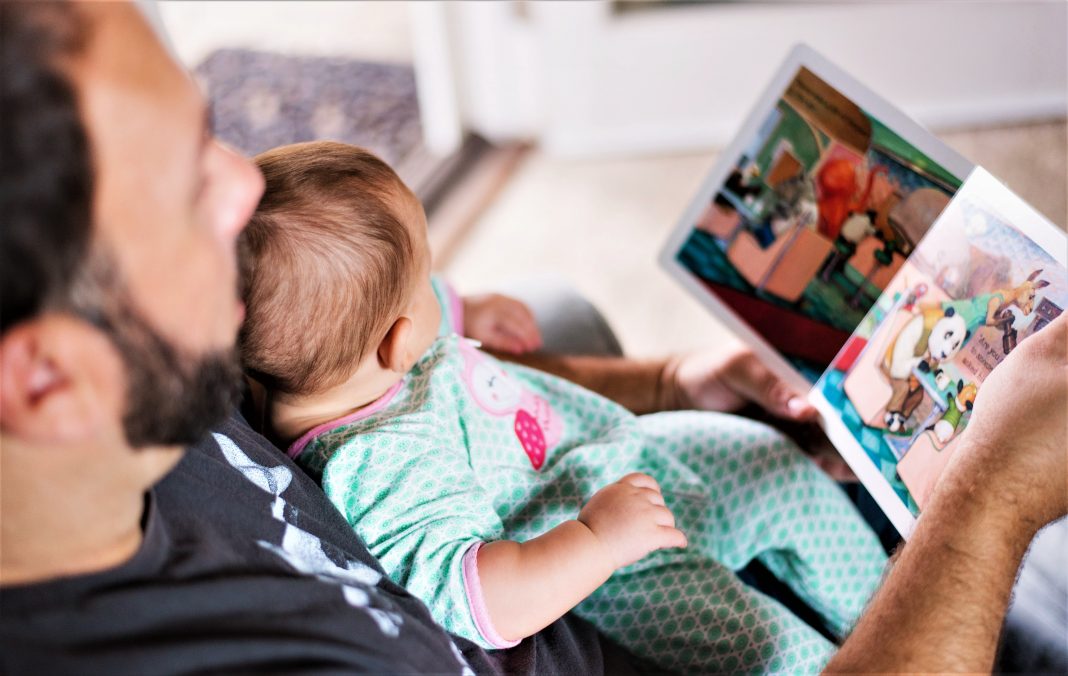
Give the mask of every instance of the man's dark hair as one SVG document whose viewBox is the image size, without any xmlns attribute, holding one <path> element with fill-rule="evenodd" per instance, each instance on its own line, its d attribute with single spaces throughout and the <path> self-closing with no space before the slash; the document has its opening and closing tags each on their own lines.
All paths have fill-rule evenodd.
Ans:
<svg viewBox="0 0 1068 676">
<path fill-rule="evenodd" d="M 239 390 L 240 370 L 233 348 L 202 355 L 185 354 L 140 315 L 105 244 L 93 241 L 92 214 L 94 171 L 88 133 L 81 118 L 76 91 L 66 69 L 84 51 L 89 39 L 89 22 L 68 2 L 0 0 L 0 255 L 0 299 L 2 303 L 0 336 L 17 324 L 50 309 L 70 312 L 93 324 L 107 335 L 124 361 L 127 383 L 123 427 L 128 442 L 135 447 L 194 443 L 234 407 Z"/>
<path fill-rule="evenodd" d="M 88 138 L 80 118 L 76 93 L 64 70 L 64 64 L 82 52 L 87 39 L 87 27 L 74 8 L 66 2 L 7 2 L 0 2 L 0 225 L 0 334 L 67 296 L 76 271 L 87 256 L 90 241 L 93 175 Z"/>
</svg>

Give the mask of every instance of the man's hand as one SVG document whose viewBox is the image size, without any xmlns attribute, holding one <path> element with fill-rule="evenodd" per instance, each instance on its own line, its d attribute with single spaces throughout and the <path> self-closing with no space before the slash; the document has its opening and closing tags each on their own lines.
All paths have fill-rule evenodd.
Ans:
<svg viewBox="0 0 1068 676">
<path fill-rule="evenodd" d="M 1029 542 L 1040 527 L 1068 512 L 1068 432 L 1068 315 L 1063 316 L 1023 342 L 982 382 L 968 426 L 956 441 L 957 450 L 943 473 L 910 538 L 861 620 L 826 669 L 830 673 L 990 673 L 1013 584 Z"/>
<path fill-rule="evenodd" d="M 541 336 L 533 315 L 529 308 L 521 301 L 498 294 L 486 294 L 476 296 L 464 297 L 462 301 L 464 310 L 464 334 L 481 342 L 485 348 L 512 354 L 521 354 L 531 352 L 540 348 L 542 344 Z"/>
<path fill-rule="evenodd" d="M 800 421 L 813 420 L 818 413 L 803 397 L 767 368 L 753 352 L 739 344 L 729 348 L 695 352 L 673 359 L 664 371 L 669 382 L 664 384 L 663 391 L 671 400 L 665 402 L 664 408 L 691 409 L 732 412 L 751 402 L 756 404 L 776 416 L 787 420 Z"/>
<path fill-rule="evenodd" d="M 789 422 L 785 424 L 767 421 L 773 425 L 778 424 L 787 435 L 793 438 L 820 468 L 836 481 L 857 481 L 855 474 L 815 423 L 817 412 L 807 401 L 776 375 L 748 348 L 739 344 L 725 350 L 695 352 L 669 361 L 664 373 L 669 380 L 660 387 L 669 400 L 663 402 L 664 408 L 676 408 L 734 412 L 748 405 L 755 405 L 772 416 Z M 743 413 L 758 420 L 763 417 L 758 412 Z"/>
<path fill-rule="evenodd" d="M 666 506 L 658 484 L 652 477 L 639 473 L 632 473 L 598 491 L 582 509 L 578 518 L 600 541 L 615 569 L 634 563 L 656 549 L 688 546 L 686 536 L 676 528 L 673 514 Z"/>
<path fill-rule="evenodd" d="M 1068 512 L 1068 401 L 1068 313 L 1019 344 L 979 387 L 970 421 L 957 443 L 959 449 L 946 471 L 956 473 L 958 478 L 968 477 L 978 491 L 988 491 L 1011 504 L 1015 512 L 1012 516 L 1036 530 Z"/>
</svg>

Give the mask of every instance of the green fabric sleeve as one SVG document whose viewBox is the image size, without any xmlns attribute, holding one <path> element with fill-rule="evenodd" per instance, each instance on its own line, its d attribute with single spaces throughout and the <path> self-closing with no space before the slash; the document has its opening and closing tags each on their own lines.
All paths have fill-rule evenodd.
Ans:
<svg viewBox="0 0 1068 676">
<path fill-rule="evenodd" d="M 455 333 L 463 336 L 463 307 L 461 298 L 447 281 L 439 275 L 431 275 L 431 281 L 432 287 L 441 309 L 441 320 L 438 332 L 439 337 Z"/>
<path fill-rule="evenodd" d="M 461 437 L 442 435 L 442 426 L 428 413 L 405 416 L 386 425 L 382 431 L 367 432 L 350 439 L 335 451 L 323 474 L 323 489 L 365 542 L 390 577 L 425 602 L 433 615 L 448 631 L 490 648 L 494 647 L 477 629 L 464 579 L 463 558 L 470 548 L 479 543 L 502 539 L 504 529 L 489 495 L 474 475 Z"/>
</svg>

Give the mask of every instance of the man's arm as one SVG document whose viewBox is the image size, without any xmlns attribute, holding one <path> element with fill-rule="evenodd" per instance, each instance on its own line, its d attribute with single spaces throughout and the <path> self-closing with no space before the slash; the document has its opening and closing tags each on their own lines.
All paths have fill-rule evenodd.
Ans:
<svg viewBox="0 0 1068 676">
<path fill-rule="evenodd" d="M 855 476 L 814 421 L 816 410 L 775 375 L 749 350 L 738 343 L 720 348 L 660 359 L 640 360 L 620 357 L 572 356 L 537 354 L 494 354 L 500 359 L 518 363 L 565 378 L 613 400 L 637 414 L 686 409 L 732 412 L 772 425 L 792 439 L 829 475 L 839 481 L 857 481 Z"/>
<path fill-rule="evenodd" d="M 538 354 L 519 355 L 495 353 L 498 358 L 532 367 L 570 380 L 617 402 L 637 414 L 684 409 L 693 409 L 732 412 L 751 402 L 779 418 L 801 421 L 812 420 L 817 413 L 808 403 L 772 372 L 743 344 L 736 342 L 718 348 L 658 359 L 637 359 L 621 357 L 573 356 Z"/>
<path fill-rule="evenodd" d="M 554 355 L 537 353 L 529 353 L 519 355 L 493 352 L 497 358 L 531 367 L 567 379 L 616 402 L 637 414 L 649 413 L 679 408 L 673 372 L 669 365 L 670 359 L 655 359 L 641 360 L 618 357 Z"/>
<path fill-rule="evenodd" d="M 1018 568 L 1026 550 L 1038 529 L 1068 512 L 1068 319 L 1066 314 L 1024 342 L 984 381 L 976 400 L 971 421 L 959 440 L 958 447 L 914 533 L 860 622 L 826 670 L 834 672 L 990 672 L 1000 631 Z"/>
<path fill-rule="evenodd" d="M 911 539 L 895 559 L 885 581 L 851 635 L 827 667 L 827 672 L 991 672 L 998 638 L 1017 570 L 1035 531 L 1023 527 L 990 501 L 1006 499 L 980 471 L 965 477 L 959 472 L 946 478 L 919 523 Z"/>
</svg>

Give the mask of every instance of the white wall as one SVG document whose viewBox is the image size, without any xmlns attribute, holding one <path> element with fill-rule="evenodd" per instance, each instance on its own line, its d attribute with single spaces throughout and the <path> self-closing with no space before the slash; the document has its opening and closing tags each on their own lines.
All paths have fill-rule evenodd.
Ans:
<svg viewBox="0 0 1068 676">
<path fill-rule="evenodd" d="M 458 146 L 463 126 L 498 140 L 531 140 L 560 155 L 595 155 L 703 149 L 722 146 L 735 132 L 766 83 L 794 42 L 805 41 L 923 124 L 939 129 L 1065 116 L 1068 71 L 1068 4 L 1062 0 L 859 0 L 851 3 L 737 2 L 634 9 L 616 15 L 608 2 L 584 1 L 552 2 L 257 2 L 163 0 L 158 8 L 180 58 L 191 67 L 219 47 L 245 47 L 289 53 L 344 56 L 385 61 L 415 62 L 424 127 L 430 148 L 444 153 Z"/>
<path fill-rule="evenodd" d="M 195 0 L 160 0 L 157 4 L 158 11 L 179 59 L 189 67 L 194 67 L 210 53 L 218 48 L 247 48 L 291 54 L 326 56 L 344 56 L 388 62 L 411 62 L 412 54 L 408 12 L 405 3 L 388 1 L 326 2 L 315 0 L 280 2 L 271 1 Z"/>
<path fill-rule="evenodd" d="M 614 13 L 606 2 L 527 3 L 525 16 L 506 3 L 453 3 L 450 32 L 459 50 L 458 66 L 464 120 L 472 127 L 494 138 L 530 137 L 558 154 L 581 155 L 702 148 L 721 145 L 732 136 L 764 85 L 794 43 L 804 40 L 926 126 L 941 128 L 1000 123 L 1065 116 L 1068 71 L 1068 5 L 1060 1 L 1005 0 L 960 2 L 738 3 L 676 6 Z"/>
</svg>

